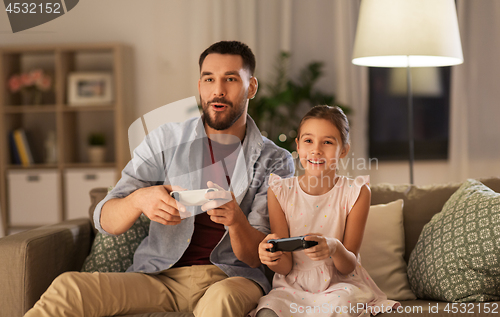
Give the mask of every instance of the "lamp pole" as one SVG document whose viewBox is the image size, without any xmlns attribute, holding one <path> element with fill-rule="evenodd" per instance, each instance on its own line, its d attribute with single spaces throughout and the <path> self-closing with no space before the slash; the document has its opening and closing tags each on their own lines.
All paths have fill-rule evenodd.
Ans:
<svg viewBox="0 0 500 317">
<path fill-rule="evenodd" d="M 414 126 L 413 105 L 412 92 L 411 77 L 410 56 L 407 56 L 407 85 L 408 107 L 408 127 L 409 149 L 409 160 L 410 180 L 410 184 L 413 185 L 414 183 L 413 164 L 414 166 Z"/>
</svg>

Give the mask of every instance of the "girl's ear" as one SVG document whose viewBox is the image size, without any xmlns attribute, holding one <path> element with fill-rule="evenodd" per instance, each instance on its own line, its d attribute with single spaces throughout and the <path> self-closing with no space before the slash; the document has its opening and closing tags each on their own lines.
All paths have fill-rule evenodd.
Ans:
<svg viewBox="0 0 500 317">
<path fill-rule="evenodd" d="M 299 146 L 298 138 L 295 138 L 296 148 L 298 152 Z"/>
<path fill-rule="evenodd" d="M 345 144 L 347 145 L 344 145 L 341 151 L 340 158 L 342 158 L 346 157 L 350 149 L 350 144 Z"/>
</svg>

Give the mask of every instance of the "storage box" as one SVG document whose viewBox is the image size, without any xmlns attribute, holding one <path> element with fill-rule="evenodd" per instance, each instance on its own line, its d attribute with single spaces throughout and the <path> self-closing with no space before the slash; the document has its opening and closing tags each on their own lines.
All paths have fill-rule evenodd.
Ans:
<svg viewBox="0 0 500 317">
<path fill-rule="evenodd" d="M 87 218 L 89 217 L 89 212 L 90 198 L 89 193 L 91 189 L 98 187 L 105 187 L 114 186 L 116 183 L 116 170 L 111 168 L 103 169 L 94 169 L 69 169 L 64 172 L 65 182 L 65 190 L 66 196 L 65 203 L 66 219 Z"/>
<path fill-rule="evenodd" d="M 60 180 L 58 170 L 11 170 L 7 173 L 9 198 L 8 202 L 9 206 L 10 226 L 37 226 L 56 223 L 62 220 L 59 216 L 60 212 L 59 204 L 60 200 Z"/>
</svg>

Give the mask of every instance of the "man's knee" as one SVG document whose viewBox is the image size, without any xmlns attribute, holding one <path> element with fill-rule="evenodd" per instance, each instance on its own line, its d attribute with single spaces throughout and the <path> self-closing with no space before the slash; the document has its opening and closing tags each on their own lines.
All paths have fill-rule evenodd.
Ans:
<svg viewBox="0 0 500 317">
<path fill-rule="evenodd" d="M 57 287 L 62 286 L 66 287 L 71 286 L 78 286 L 80 283 L 81 279 L 80 274 L 82 273 L 78 272 L 65 272 L 56 277 L 52 283 L 51 287 Z"/>
<path fill-rule="evenodd" d="M 50 291 L 58 293 L 61 295 L 66 294 L 66 296 L 71 295 L 79 297 L 87 293 L 89 289 L 96 289 L 97 285 L 95 280 L 95 276 L 91 273 L 71 272 L 66 272 L 56 277 L 47 291 Z"/>
<path fill-rule="evenodd" d="M 206 292 L 204 297 L 211 298 L 216 298 L 221 301 L 228 303 L 233 303 L 242 301 L 246 302 L 251 301 L 249 302 L 257 301 L 262 295 L 262 293 L 259 286 L 252 281 L 248 279 L 241 277 L 230 277 L 216 283 L 209 287 Z"/>
<path fill-rule="evenodd" d="M 196 317 L 203 316 L 213 316 L 215 314 L 222 316 L 243 316 L 256 306 L 260 297 L 262 296 L 262 292 L 259 286 L 252 281 L 242 277 L 229 277 L 210 286 L 196 306 L 194 313 Z"/>
<path fill-rule="evenodd" d="M 81 287 L 82 273 L 76 272 L 65 272 L 54 279 L 52 283 L 35 305 L 33 309 L 28 312 L 26 316 L 83 316 L 84 312 L 82 307 L 81 294 Z"/>
</svg>

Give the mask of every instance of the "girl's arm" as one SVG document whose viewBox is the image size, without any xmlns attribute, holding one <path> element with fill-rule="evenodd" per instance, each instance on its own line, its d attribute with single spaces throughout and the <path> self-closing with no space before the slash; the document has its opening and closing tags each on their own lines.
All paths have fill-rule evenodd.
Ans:
<svg viewBox="0 0 500 317">
<path fill-rule="evenodd" d="M 280 251 L 272 253 L 266 250 L 274 245 L 266 242 L 270 239 L 287 238 L 289 237 L 289 228 L 285 216 L 275 195 L 270 187 L 267 194 L 269 218 L 271 227 L 272 234 L 267 236 L 259 245 L 259 256 L 262 263 L 266 265 L 275 272 L 286 276 L 290 271 L 292 267 L 292 255 L 290 251 L 285 253 Z"/>
<path fill-rule="evenodd" d="M 361 189 L 359 197 L 347 217 L 343 243 L 337 239 L 324 237 L 319 234 L 312 234 L 304 239 L 318 241 L 318 245 L 304 251 L 312 260 L 321 260 L 331 256 L 335 266 L 339 272 L 345 275 L 351 273 L 355 268 L 357 263 L 356 258 L 360 248 L 362 241 L 371 201 L 371 193 L 368 186 L 364 185 Z"/>
</svg>

